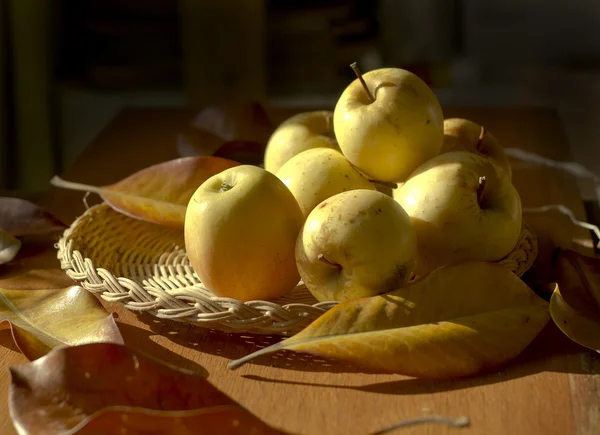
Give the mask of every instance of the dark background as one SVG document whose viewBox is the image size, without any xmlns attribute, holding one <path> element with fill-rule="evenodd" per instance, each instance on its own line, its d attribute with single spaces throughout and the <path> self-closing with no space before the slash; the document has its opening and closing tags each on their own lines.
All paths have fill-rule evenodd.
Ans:
<svg viewBox="0 0 600 435">
<path fill-rule="evenodd" d="M 574 159 L 600 174 L 597 140 L 600 136 L 600 1 L 587 0 L 237 0 L 0 0 L 0 144 L 0 188 L 5 194 L 35 197 L 49 187 L 48 180 L 65 167 L 124 106 L 201 106 L 234 97 L 251 98 L 268 104 L 299 107 L 332 107 L 345 86 L 354 78 L 348 64 L 357 60 L 363 71 L 385 66 L 403 67 L 419 74 L 432 86 L 443 105 L 510 106 L 536 105 L 556 108 L 565 129 Z"/>
</svg>

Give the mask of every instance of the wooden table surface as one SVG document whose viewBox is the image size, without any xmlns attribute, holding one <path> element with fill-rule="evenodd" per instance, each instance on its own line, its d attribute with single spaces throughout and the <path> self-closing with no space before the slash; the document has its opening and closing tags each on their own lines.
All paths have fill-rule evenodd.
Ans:
<svg viewBox="0 0 600 435">
<path fill-rule="evenodd" d="M 568 434 L 591 435 L 600 433 L 600 356 L 571 343 L 551 323 L 518 359 L 500 371 L 485 376 L 451 381 L 427 381 L 396 375 L 364 374 L 297 355 L 276 359 L 265 357 L 234 372 L 227 371 L 226 363 L 256 350 L 256 345 L 272 341 L 270 337 L 225 334 L 179 324 L 159 322 L 147 316 L 137 317 L 116 304 L 105 304 L 106 310 L 118 312 L 120 327 L 127 345 L 188 369 L 205 370 L 213 384 L 271 425 L 298 434 L 366 434 L 404 419 L 433 413 L 451 417 L 468 416 L 472 422 L 469 428 L 453 429 L 433 424 L 414 426 L 393 433 L 420 434 Z M 119 114 L 63 175 L 65 179 L 99 185 L 114 182 L 148 165 L 177 157 L 175 145 L 177 134 L 195 113 L 188 109 L 129 109 Z M 445 117 L 462 116 L 483 124 L 507 147 L 520 147 L 559 160 L 568 159 L 568 150 L 561 125 L 553 111 L 533 108 L 445 108 Z M 514 165 L 514 182 L 526 206 L 562 203 L 571 208 L 580 218 L 584 218 L 583 206 L 578 196 L 575 180 L 555 170 L 524 165 Z M 8 332 L 0 333 L 0 360 L 3 367 L 0 379 L 0 434 L 15 434 L 7 410 L 8 366 L 27 362 L 16 349 Z M 41 204 L 68 224 L 84 210 L 81 192 L 51 189 Z M 273 114 L 276 121 L 290 113 L 276 110 Z"/>
</svg>

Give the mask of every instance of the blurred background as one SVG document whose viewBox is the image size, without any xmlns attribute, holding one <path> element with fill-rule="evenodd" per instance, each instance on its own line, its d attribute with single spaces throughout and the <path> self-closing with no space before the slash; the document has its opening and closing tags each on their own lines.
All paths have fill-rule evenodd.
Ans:
<svg viewBox="0 0 600 435">
<path fill-rule="evenodd" d="M 384 66 L 404 67 L 420 75 L 432 86 L 443 106 L 542 106 L 556 109 L 568 138 L 573 158 L 600 175 L 597 140 L 600 135 L 600 42 L 600 1 L 587 0 L 257 0 L 0 0 L 0 167 L 0 190 L 29 197 L 49 188 L 48 180 L 73 162 L 76 157 L 125 106 L 166 107 L 189 105 L 201 107 L 232 97 L 245 97 L 269 104 L 294 107 L 332 107 L 344 87 L 355 77 L 348 65 L 357 60 L 363 71 Z"/>
</svg>

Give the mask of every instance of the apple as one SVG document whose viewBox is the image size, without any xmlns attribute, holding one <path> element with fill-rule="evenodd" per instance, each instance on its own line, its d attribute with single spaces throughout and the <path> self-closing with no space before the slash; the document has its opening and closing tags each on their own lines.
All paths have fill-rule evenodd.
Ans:
<svg viewBox="0 0 600 435">
<path fill-rule="evenodd" d="M 295 261 L 295 241 L 304 221 L 304 217 L 293 195 L 275 175 L 259 167 L 248 165 L 240 165 L 223 171 L 206 180 L 194 193 L 187 206 L 184 229 L 185 248 L 192 267 L 206 287 L 217 296 L 228 297 L 243 301 L 255 299 L 275 299 L 291 291 L 300 280 Z"/>
<path fill-rule="evenodd" d="M 398 203 L 388 196 L 375 190 L 360 189 L 340 193 L 329 198 L 322 202 L 309 214 L 296 242 L 296 260 L 299 273 L 308 290 L 320 301 L 339 301 L 381 294 L 403 286 L 412 274 L 415 265 L 416 251 L 416 238 L 415 231 L 407 214 Z"/>
<path fill-rule="evenodd" d="M 346 87 L 336 103 L 333 120 L 334 131 L 340 147 L 346 158 L 370 179 L 389 182 L 402 182 L 419 165 L 440 153 L 443 137 L 443 113 L 436 96 L 423 80 L 411 72 L 397 68 L 383 68 L 370 71 L 362 76 L 353 63 L 358 78 Z"/>
<path fill-rule="evenodd" d="M 500 260 L 512 251 L 519 238 L 522 222 L 522 212 L 519 194 L 512 184 L 489 159 L 466 151 L 457 151 L 439 155 L 417 168 L 402 186 L 394 192 L 394 198 L 410 216 L 417 235 L 417 255 L 416 276 L 422 276 L 441 266 L 473 260 L 494 262 Z"/>
<path fill-rule="evenodd" d="M 327 148 L 317 148 L 301 152 L 289 160 L 276 172 L 276 176 L 281 179 L 295 197 L 304 215 L 307 216 L 319 203 L 332 196 L 341 192 L 359 189 L 375 190 L 375 186 L 350 164 L 340 151 Z"/>
<path fill-rule="evenodd" d="M 325 110 L 318 111 L 304 112 L 292 116 L 281 123 L 275 130 L 270 137 L 265 150 L 264 165 L 265 169 L 273 173 L 277 172 L 283 164 L 296 155 L 303 151 L 316 148 L 322 148 L 339 149 L 338 145 L 333 132 L 333 123 L 332 125 L 333 112 Z"/>
<path fill-rule="evenodd" d="M 509 160 L 505 154 L 504 149 L 495 137 L 481 125 L 467 119 L 461 118 L 449 118 L 444 120 L 444 136 L 441 153 L 457 151 L 467 151 L 488 157 L 503 170 L 507 177 L 511 179 L 512 173 Z"/>
</svg>

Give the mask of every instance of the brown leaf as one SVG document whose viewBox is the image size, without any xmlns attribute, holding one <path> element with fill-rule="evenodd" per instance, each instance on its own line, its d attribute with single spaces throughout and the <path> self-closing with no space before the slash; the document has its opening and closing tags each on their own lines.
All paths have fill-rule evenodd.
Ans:
<svg viewBox="0 0 600 435">
<path fill-rule="evenodd" d="M 262 148 L 263 154 L 265 145 L 274 129 L 273 125 L 263 106 L 259 103 L 250 101 L 236 101 L 208 107 L 200 111 L 188 127 L 181 132 L 178 139 L 178 148 L 181 156 L 205 156 L 214 155 L 223 146 L 227 143 L 236 141 L 251 142 Z"/>
<path fill-rule="evenodd" d="M 0 200 L 0 227 L 15 237 L 19 237 L 29 235 L 45 234 L 55 232 L 62 232 L 67 226 L 55 217 L 38 206 L 28 201 L 19 198 L 3 197 Z"/>
<path fill-rule="evenodd" d="M 238 140 L 226 142 L 214 153 L 214 156 L 230 159 L 245 164 L 258 166 L 263 163 L 265 150 L 266 146 L 257 142 L 249 141 Z"/>
<path fill-rule="evenodd" d="M 558 285 L 551 297 L 550 312 L 553 320 L 560 329 L 575 342 L 600 352 L 600 259 L 586 256 L 569 250 L 559 250 L 556 257 L 555 266 L 556 281 Z"/>
<path fill-rule="evenodd" d="M 9 393 L 10 415 L 22 434 L 50 435 L 57 434 L 116 434 L 167 433 L 179 435 L 188 434 L 253 434 L 284 435 L 281 431 L 269 427 L 216 388 L 201 376 L 162 364 L 119 345 L 107 343 L 97 343 L 54 350 L 37 362 L 10 368 L 12 380 Z"/>
<path fill-rule="evenodd" d="M 154 165 L 137 172 L 115 184 L 101 187 L 92 186 L 69 182 L 56 177 L 51 181 L 53 185 L 69 189 L 98 193 L 113 209 L 128 216 L 162 225 L 183 228 L 187 204 L 195 191 L 202 183 L 212 176 L 226 169 L 239 165 L 239 162 L 221 158 L 209 156 L 210 157 L 193 157 L 181 158 Z"/>
<path fill-rule="evenodd" d="M 14 290 L 0 289 L 0 322 L 3 322 L 0 327 L 10 327 L 17 345 L 21 351 L 28 359 L 33 360 L 45 355 L 50 349 L 60 346 L 97 342 L 110 342 L 123 343 L 122 338 L 112 316 L 108 314 L 95 296 L 78 286 L 73 286 L 56 290 Z"/>
<path fill-rule="evenodd" d="M 297 335 L 231 363 L 228 368 L 236 368 L 255 357 L 285 349 L 308 353 L 318 356 L 346 362 L 365 369 L 428 378 L 448 378 L 473 375 L 498 367 L 515 357 L 535 338 L 549 319 L 547 303 L 530 290 L 525 283 L 503 266 L 493 263 L 473 262 L 439 268 L 423 278 L 395 291 L 378 296 L 342 302 L 321 316 Z"/>
</svg>

